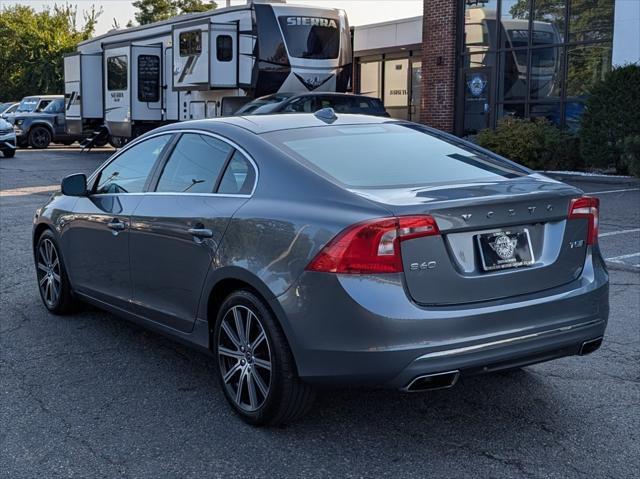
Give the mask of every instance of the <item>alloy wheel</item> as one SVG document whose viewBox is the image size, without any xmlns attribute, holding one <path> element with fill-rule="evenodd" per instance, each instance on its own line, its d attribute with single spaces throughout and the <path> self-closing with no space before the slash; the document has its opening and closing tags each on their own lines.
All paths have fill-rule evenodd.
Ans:
<svg viewBox="0 0 640 479">
<path fill-rule="evenodd" d="M 272 369 L 272 355 L 268 337 L 260 321 L 254 312 L 245 306 L 235 305 L 227 311 L 221 322 L 218 340 L 217 350 L 221 374 L 225 388 L 236 405 L 244 411 L 251 412 L 258 410 L 266 401 L 271 387 Z"/>
<path fill-rule="evenodd" d="M 32 146 L 36 148 L 45 148 L 49 145 L 50 141 L 50 134 L 46 129 L 42 128 L 36 128 L 31 134 Z"/>
<path fill-rule="evenodd" d="M 55 245 L 49 238 L 41 242 L 38 249 L 37 266 L 38 281 L 41 294 L 47 305 L 51 308 L 55 308 L 59 300 L 62 285 L 61 280 L 61 269 L 59 257 Z"/>
</svg>

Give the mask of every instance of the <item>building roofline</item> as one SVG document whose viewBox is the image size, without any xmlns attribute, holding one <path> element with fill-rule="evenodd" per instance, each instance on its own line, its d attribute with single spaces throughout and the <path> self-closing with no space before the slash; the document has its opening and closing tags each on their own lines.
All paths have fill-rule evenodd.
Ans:
<svg viewBox="0 0 640 479">
<path fill-rule="evenodd" d="M 367 28 L 384 26 L 403 23 L 407 23 L 418 20 L 422 20 L 423 15 L 418 15 L 420 16 L 416 16 L 392 20 L 375 23 L 353 26 L 354 29 Z"/>
</svg>

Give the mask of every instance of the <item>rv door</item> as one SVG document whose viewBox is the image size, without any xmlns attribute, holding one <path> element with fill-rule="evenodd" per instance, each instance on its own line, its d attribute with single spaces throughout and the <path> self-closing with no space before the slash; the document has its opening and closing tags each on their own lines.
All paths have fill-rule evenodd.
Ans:
<svg viewBox="0 0 640 479">
<path fill-rule="evenodd" d="M 132 65 L 131 78 L 131 121 L 162 121 L 162 45 L 144 46 L 132 45 L 131 50 Z"/>
<path fill-rule="evenodd" d="M 130 103 L 131 97 L 130 65 L 131 53 L 129 46 L 106 49 L 104 53 L 105 75 L 105 108 L 104 113 L 105 121 L 109 129 L 112 136 L 131 138 L 131 107 Z"/>
<path fill-rule="evenodd" d="M 77 120 L 81 119 L 81 104 L 80 99 L 81 86 L 80 53 L 75 54 L 64 57 L 64 70 L 65 92 L 65 119 Z"/>
<path fill-rule="evenodd" d="M 215 24 L 214 22 L 211 26 L 210 36 L 211 42 L 210 50 L 211 54 L 210 66 L 211 65 L 210 79 L 212 88 L 237 88 L 238 59 L 238 39 L 237 24 Z"/>
</svg>

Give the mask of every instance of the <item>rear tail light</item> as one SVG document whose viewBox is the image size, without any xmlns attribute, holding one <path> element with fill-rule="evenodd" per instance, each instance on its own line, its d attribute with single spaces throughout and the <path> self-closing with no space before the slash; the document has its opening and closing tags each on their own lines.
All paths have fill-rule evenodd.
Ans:
<svg viewBox="0 0 640 479">
<path fill-rule="evenodd" d="M 584 196 L 583 197 L 572 200 L 570 204 L 568 219 L 588 219 L 587 245 L 592 245 L 596 244 L 598 239 L 598 235 L 599 199 L 594 197 Z"/>
<path fill-rule="evenodd" d="M 426 236 L 439 235 L 439 229 L 433 217 L 429 216 L 405 216 L 379 219 L 356 224 L 342 231 L 322 249 L 306 268 L 310 271 L 355 274 L 395 273 L 403 271 L 402 260 L 400 250 L 400 242 L 411 239 Z"/>
</svg>

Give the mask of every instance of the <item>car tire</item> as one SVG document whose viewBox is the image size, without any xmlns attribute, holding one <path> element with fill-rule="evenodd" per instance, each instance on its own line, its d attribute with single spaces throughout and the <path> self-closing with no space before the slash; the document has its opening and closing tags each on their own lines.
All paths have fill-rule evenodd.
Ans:
<svg viewBox="0 0 640 479">
<path fill-rule="evenodd" d="M 39 292 L 44 305 L 51 312 L 57 315 L 63 315 L 72 313 L 78 309 L 79 303 L 77 299 L 73 295 L 64 263 L 57 241 L 51 230 L 45 230 L 38 239 L 34 253 L 37 279 Z"/>
<path fill-rule="evenodd" d="M 51 132 L 45 127 L 41 126 L 35 126 L 30 130 L 29 135 L 29 144 L 32 148 L 37 149 L 46 149 L 51 142 L 52 138 Z"/>
<path fill-rule="evenodd" d="M 6 158 L 13 158 L 15 155 L 15 149 L 8 149 L 3 151 L 3 156 Z"/>
<path fill-rule="evenodd" d="M 108 143 L 114 148 L 118 149 L 123 147 L 128 143 L 129 139 L 124 137 L 112 136 L 110 135 L 108 139 Z"/>
<path fill-rule="evenodd" d="M 311 407 L 315 394 L 314 389 L 298 377 L 294 359 L 283 331 L 272 313 L 262 300 L 252 292 L 247 290 L 240 290 L 228 296 L 218 311 L 212 341 L 221 387 L 228 401 L 237 414 L 247 423 L 257 426 L 275 426 L 291 422 L 303 416 Z M 244 337 L 247 328 L 249 337 Z"/>
</svg>

